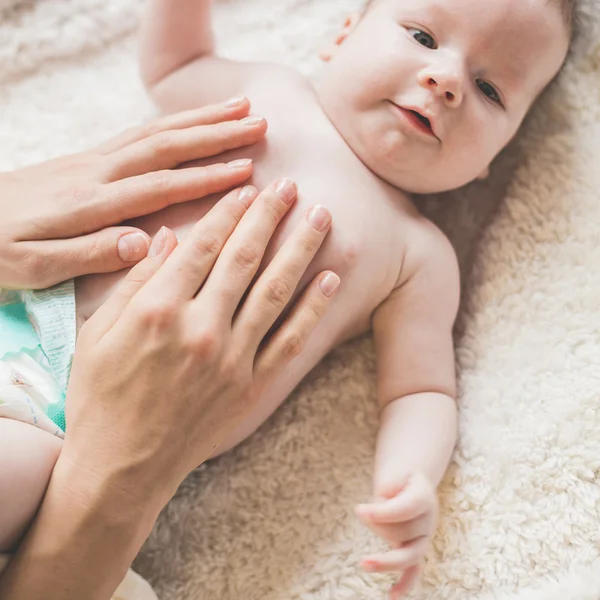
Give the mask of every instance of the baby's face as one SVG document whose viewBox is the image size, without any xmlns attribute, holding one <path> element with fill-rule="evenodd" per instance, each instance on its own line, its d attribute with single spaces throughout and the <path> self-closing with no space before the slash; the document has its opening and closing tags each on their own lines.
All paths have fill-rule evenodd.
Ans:
<svg viewBox="0 0 600 600">
<path fill-rule="evenodd" d="M 322 106 L 344 139 L 367 166 L 386 181 L 408 192 L 429 193 L 457 188 L 486 174 L 488 165 L 514 135 L 534 100 L 559 70 L 568 49 L 568 34 L 558 7 L 540 0 L 377 0 L 334 53 L 319 89 Z M 422 125 L 411 109 L 430 119 L 430 125 Z"/>
</svg>

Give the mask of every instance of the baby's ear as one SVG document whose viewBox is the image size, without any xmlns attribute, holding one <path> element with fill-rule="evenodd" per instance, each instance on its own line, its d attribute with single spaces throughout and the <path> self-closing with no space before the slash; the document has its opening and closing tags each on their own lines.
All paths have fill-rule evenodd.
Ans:
<svg viewBox="0 0 600 600">
<path fill-rule="evenodd" d="M 336 38 L 333 44 L 319 53 L 321 59 L 326 62 L 330 61 L 341 45 L 355 28 L 362 17 L 362 13 L 354 13 L 346 19 L 343 29 Z"/>
<path fill-rule="evenodd" d="M 490 174 L 490 169 L 488 165 L 476 178 L 478 180 L 485 180 Z"/>
</svg>

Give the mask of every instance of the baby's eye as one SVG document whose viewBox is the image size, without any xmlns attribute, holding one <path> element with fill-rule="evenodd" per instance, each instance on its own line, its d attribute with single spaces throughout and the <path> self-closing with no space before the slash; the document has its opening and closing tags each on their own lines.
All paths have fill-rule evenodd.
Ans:
<svg viewBox="0 0 600 600">
<path fill-rule="evenodd" d="M 416 28 L 408 28 L 407 30 L 412 37 L 419 43 L 424 46 L 431 49 L 436 49 L 437 45 L 433 37 L 428 33 L 423 31 Z"/>
<path fill-rule="evenodd" d="M 491 100 L 497 104 L 502 105 L 501 99 L 498 93 L 494 87 L 486 81 L 479 79 L 476 80 L 477 85 L 482 92 Z"/>
</svg>

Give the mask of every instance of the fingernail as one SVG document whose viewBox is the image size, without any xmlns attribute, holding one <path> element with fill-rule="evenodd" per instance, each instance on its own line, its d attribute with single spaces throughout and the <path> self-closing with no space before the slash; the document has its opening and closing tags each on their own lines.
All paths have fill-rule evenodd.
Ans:
<svg viewBox="0 0 600 600">
<path fill-rule="evenodd" d="M 334 292 L 338 289 L 340 282 L 339 277 L 334 273 L 330 272 L 323 277 L 320 282 L 319 285 L 322 292 L 326 297 L 332 296 Z"/>
<path fill-rule="evenodd" d="M 364 570 L 369 571 L 371 572 L 376 570 L 377 568 L 377 563 L 374 561 L 366 560 L 362 562 L 362 566 Z"/>
<path fill-rule="evenodd" d="M 146 256 L 148 252 L 148 237 L 141 233 L 137 232 L 135 233 L 130 233 L 123 236 L 118 240 L 118 254 L 121 260 L 125 262 L 134 262 L 139 260 Z"/>
<path fill-rule="evenodd" d="M 278 184 L 276 188 L 276 194 L 281 200 L 287 204 L 291 204 L 296 197 L 297 193 L 297 188 L 296 184 L 292 181 L 288 179 L 282 179 Z"/>
<path fill-rule="evenodd" d="M 148 257 L 155 257 L 159 255 L 163 250 L 165 246 L 166 242 L 166 228 L 163 226 L 155 235 L 150 246 L 148 253 Z"/>
<path fill-rule="evenodd" d="M 246 186 L 241 189 L 238 196 L 239 200 L 243 203 L 246 208 L 248 208 L 257 195 L 257 190 L 252 186 Z"/>
<path fill-rule="evenodd" d="M 245 98 L 244 96 L 241 96 L 237 97 L 233 97 L 226 101 L 224 105 L 229 108 L 232 108 L 240 105 L 244 102 Z"/>
<path fill-rule="evenodd" d="M 265 118 L 260 116 L 251 116 L 245 118 L 241 120 L 241 124 L 242 123 L 249 126 L 255 126 L 261 124 L 265 121 Z"/>
<path fill-rule="evenodd" d="M 233 169 L 238 169 L 245 168 L 252 164 L 252 160 L 250 159 L 239 159 L 227 163 L 226 167 Z"/>
<path fill-rule="evenodd" d="M 331 221 L 331 216 L 329 212 L 322 205 L 318 205 L 313 207 L 309 213 L 308 218 L 309 221 L 312 226 L 319 231 L 323 231 L 328 226 Z"/>
</svg>

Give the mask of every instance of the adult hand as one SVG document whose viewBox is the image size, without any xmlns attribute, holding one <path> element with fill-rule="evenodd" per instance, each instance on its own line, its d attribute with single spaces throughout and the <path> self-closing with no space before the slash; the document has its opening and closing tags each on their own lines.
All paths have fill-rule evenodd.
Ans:
<svg viewBox="0 0 600 600">
<path fill-rule="evenodd" d="M 261 342 L 287 304 L 300 279 L 330 229 L 330 214 L 320 206 L 308 213 L 242 301 L 256 273 L 271 235 L 296 198 L 296 186 L 286 179 L 268 188 L 250 205 L 257 191 L 249 186 L 226 196 L 199 222 L 178 247 L 174 234 L 165 227 L 156 235 L 148 257 L 131 271 L 119 289 L 92 317 L 80 331 L 68 392 L 66 414 L 68 425 L 63 454 L 69 455 L 71 446 L 78 461 L 84 460 L 89 470 L 110 468 L 140 474 L 135 489 L 146 495 L 162 481 L 169 496 L 189 472 L 210 457 L 225 436 L 249 410 L 262 390 L 302 348 L 307 338 L 325 310 L 340 279 L 332 273 L 323 274 L 311 283 L 287 320 L 263 347 Z M 86 448 L 94 448 L 90 455 L 82 457 Z"/>
<path fill-rule="evenodd" d="M 310 283 L 288 316 L 265 342 L 265 336 L 282 311 L 330 228 L 330 214 L 320 207 L 308 213 L 257 280 L 252 283 L 272 233 L 295 200 L 295 185 L 270 186 L 259 197 L 251 186 L 228 194 L 189 232 L 178 247 L 174 233 L 164 228 L 155 237 L 147 258 L 134 267 L 111 297 L 81 328 L 67 395 L 67 434 L 41 506 L 19 550 L 0 579 L 0 599 L 41 600 L 51 597 L 63 600 L 105 600 L 111 597 L 163 508 L 185 476 L 211 455 L 225 436 L 253 406 L 262 389 L 298 354 L 333 298 L 340 280 L 334 273 L 321 273 Z"/>
<path fill-rule="evenodd" d="M 82 274 L 116 271 L 133 265 L 146 256 L 150 241 L 146 233 L 133 227 L 113 226 L 128 219 L 156 211 L 168 205 L 194 199 L 239 185 L 252 174 L 252 165 L 237 162 L 230 167 L 222 164 L 184 169 L 174 169 L 181 163 L 218 154 L 226 150 L 254 143 L 263 137 L 267 127 L 264 119 L 248 118 L 249 100 L 240 98 L 221 104 L 164 117 L 128 131 L 90 151 L 63 157 L 19 170 L 0 174 L 0 288 L 43 288 Z"/>
</svg>

